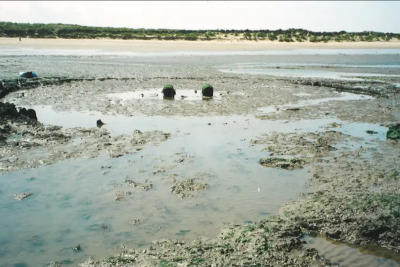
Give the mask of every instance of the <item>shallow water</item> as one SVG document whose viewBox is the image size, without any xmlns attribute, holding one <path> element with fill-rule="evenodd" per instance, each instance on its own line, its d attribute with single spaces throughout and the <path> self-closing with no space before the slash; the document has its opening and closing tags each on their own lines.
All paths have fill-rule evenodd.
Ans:
<svg viewBox="0 0 400 267">
<path fill-rule="evenodd" d="M 375 98 L 370 96 L 369 96 L 350 93 L 345 92 L 341 92 L 340 94 L 339 92 L 337 97 L 322 98 L 318 99 L 305 100 L 301 100 L 296 103 L 290 103 L 282 105 L 264 107 L 258 109 L 258 112 L 262 114 L 266 114 L 275 112 L 276 113 L 281 112 L 289 108 L 298 108 L 317 105 L 331 101 L 341 101 L 364 100 L 372 100 Z M 300 97 L 309 96 L 309 94 L 295 94 L 295 95 Z"/>
<path fill-rule="evenodd" d="M 364 64 L 345 64 L 331 63 L 327 64 L 319 63 L 240 63 L 228 65 L 217 66 L 217 68 L 244 68 L 242 67 L 249 68 L 253 68 L 268 67 L 266 68 L 275 67 L 281 67 L 286 68 L 297 67 L 295 68 L 302 67 L 332 67 L 336 68 L 340 67 L 351 68 L 400 68 L 400 66 L 398 63 L 386 64 L 385 65 L 379 64 L 374 64 L 372 61 L 370 65 Z"/>
<path fill-rule="evenodd" d="M 334 266 L 349 267 L 371 267 L 375 266 L 390 267 L 400 267 L 400 254 L 380 247 L 368 246 L 350 246 L 346 244 L 321 237 L 311 237 L 305 234 L 304 240 L 308 243 L 304 246 L 311 248 L 314 248 L 318 250 L 321 256 L 331 261 Z"/>
<path fill-rule="evenodd" d="M 142 90 L 130 92 L 107 94 L 107 97 L 117 99 L 126 100 L 139 99 L 148 100 L 163 99 L 162 89 L 145 89 L 147 90 Z M 202 94 L 201 89 L 196 91 L 192 90 L 182 89 L 177 89 L 175 97 L 173 100 L 186 100 L 184 101 L 193 100 L 197 101 L 206 100 L 221 100 L 221 94 L 225 92 L 214 91 L 214 95 L 212 98 L 208 97 L 203 97 Z M 167 99 L 170 100 L 172 99 Z"/>
<path fill-rule="evenodd" d="M 287 77 L 292 77 L 315 78 L 320 78 L 341 80 L 364 81 L 362 80 L 364 79 L 356 77 L 400 77 L 400 75 L 388 74 L 366 73 L 350 73 L 330 71 L 322 70 L 300 69 L 290 69 L 280 68 L 278 69 L 220 69 L 220 71 L 228 73 L 256 74 L 270 75 L 274 76 Z"/>
<path fill-rule="evenodd" d="M 1 261 L 7 266 L 22 262 L 30 266 L 40 266 L 53 260 L 77 263 L 92 255 L 98 258 L 114 255 L 117 245 L 127 244 L 133 247 L 148 244 L 153 240 L 161 238 L 179 237 L 191 239 L 200 235 L 215 235 L 224 224 L 258 220 L 276 212 L 283 203 L 296 199 L 301 192 L 306 192 L 307 169 L 292 172 L 261 167 L 256 161 L 264 155 L 259 147 L 248 147 L 248 141 L 257 134 L 274 130 L 290 131 L 299 127 L 299 123 L 287 124 L 280 122 L 267 123 L 247 116 L 201 118 L 129 117 L 109 116 L 101 119 L 108 122 L 105 127 L 115 134 L 130 134 L 134 129 L 147 130 L 160 130 L 172 133 L 172 138 L 158 146 L 148 146 L 141 152 L 116 159 L 104 158 L 68 160 L 49 166 L 2 175 L 0 181 L 1 224 L 4 231 L 0 232 Z M 210 185 L 209 189 L 200 192 L 195 197 L 182 200 L 170 193 L 171 184 L 164 180 L 168 174 L 178 174 L 180 178 L 189 178 L 199 173 L 206 173 L 214 176 L 204 180 Z M 82 114 L 75 112 L 60 113 L 37 109 L 37 113 L 44 123 L 57 122 L 65 127 L 90 126 L 98 115 Z M 114 183 L 122 183 L 126 176 L 135 181 L 151 180 L 155 185 L 153 189 L 145 192 L 123 186 L 114 188 Z M 184 153 L 194 157 L 192 162 L 177 163 L 171 160 L 175 153 Z M 304 130 L 314 130 L 320 124 L 326 124 L 325 119 L 319 122 L 311 121 L 300 124 Z M 127 191 L 134 193 L 120 202 L 114 201 L 115 191 Z M 32 197 L 17 202 L 13 197 L 13 193 L 32 192 Z M 168 171 L 164 174 L 153 175 L 156 165 L 165 166 Z M 83 252 L 74 252 L 71 247 L 81 244 Z M 136 219 L 144 220 L 142 224 L 133 226 L 131 222 Z M 181 230 L 191 230 L 184 236 L 177 235 Z M 104 231 L 99 230 L 100 225 L 107 225 L 108 229 Z M 101 166 L 112 166 L 102 170 Z"/>
<path fill-rule="evenodd" d="M 18 263 L 24 263 L 28 266 L 40 266 L 51 261 L 77 263 L 91 256 L 102 258 L 118 252 L 118 245 L 127 244 L 134 247 L 145 245 L 156 239 L 176 237 L 189 240 L 201 235 L 215 236 L 224 224 L 259 220 L 277 211 L 282 204 L 298 198 L 299 194 L 309 190 L 305 185 L 308 178 L 308 169 L 290 171 L 262 167 L 257 162 L 259 158 L 267 156 L 260 146 L 249 146 L 249 140 L 259 135 L 273 131 L 289 132 L 298 131 L 325 131 L 322 127 L 337 120 L 332 119 L 306 120 L 294 122 L 257 120 L 252 116 L 221 116 L 190 118 L 183 117 L 139 116 L 130 117 L 105 115 L 95 112 L 56 112 L 48 106 L 36 106 L 37 115 L 43 123 L 60 125 L 66 128 L 81 127 L 95 127 L 95 121 L 100 118 L 107 123 L 103 127 L 110 131 L 112 135 L 131 134 L 136 128 L 142 131 L 159 130 L 172 133 L 172 138 L 157 146 L 149 144 L 139 153 L 115 159 L 102 156 L 97 158 L 68 160 L 53 165 L 1 175 L 0 180 L 0 203 L 1 223 L 4 231 L 0 232 L 0 257 L 6 267 Z M 202 181 L 210 185 L 208 189 L 195 193 L 195 197 L 181 200 L 170 192 L 172 184 L 167 182 L 168 174 L 177 174 L 179 178 L 190 178 L 200 173 L 205 173 L 213 176 Z M 115 187 L 114 184 L 122 184 L 126 177 L 135 181 L 143 182 L 147 179 L 155 184 L 154 188 L 148 191 L 128 188 L 124 185 Z M 349 131 L 359 137 L 369 138 L 360 125 L 342 122 L 341 131 Z M 114 201 L 116 191 L 132 191 L 132 195 L 119 202 Z M 15 201 L 13 193 L 30 192 L 32 196 L 21 201 Z M 172 161 L 177 152 L 189 158 L 182 163 Z M 382 136 L 385 129 L 378 129 L 372 125 L 365 125 L 364 128 L 372 128 Z M 157 166 L 163 166 L 165 173 L 153 175 Z M 71 247 L 81 244 L 83 252 L 75 252 Z M 132 225 L 132 220 L 144 220 L 140 225 Z M 109 228 L 103 231 L 98 229 L 103 224 Z M 181 237 L 180 230 L 190 230 Z M 111 166 L 105 169 L 101 166 Z"/>
</svg>

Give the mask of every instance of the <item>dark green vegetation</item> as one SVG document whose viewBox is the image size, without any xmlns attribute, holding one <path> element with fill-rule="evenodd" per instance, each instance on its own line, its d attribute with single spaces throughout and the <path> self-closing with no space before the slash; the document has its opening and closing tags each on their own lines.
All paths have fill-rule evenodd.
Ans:
<svg viewBox="0 0 400 267">
<path fill-rule="evenodd" d="M 164 97 L 174 97 L 176 93 L 176 92 L 172 85 L 168 84 L 167 84 L 165 85 L 164 86 L 162 92 Z"/>
<path fill-rule="evenodd" d="M 146 29 L 142 28 L 138 29 L 126 28 L 98 27 L 74 25 L 68 24 L 45 24 L 33 23 L 35 24 L 23 23 L 0 22 L 0 37 L 6 37 L 53 38 L 82 39 L 108 38 L 112 39 L 163 40 L 222 40 L 230 35 L 241 40 L 266 40 L 284 42 L 302 42 L 306 41 L 313 42 L 326 42 L 330 41 L 341 42 L 347 42 L 364 41 L 368 42 L 377 41 L 388 41 L 394 39 L 400 39 L 400 33 L 388 33 L 367 31 L 359 32 L 348 32 L 344 31 L 336 32 L 315 32 L 302 29 L 272 30 L 187 30 L 161 29 Z"/>
<path fill-rule="evenodd" d="M 400 139 L 400 124 L 395 124 L 397 125 L 390 126 L 387 133 L 387 138 L 390 139 Z"/>
<path fill-rule="evenodd" d="M 213 95 L 213 88 L 210 84 L 206 84 L 202 86 L 202 95 L 205 96 L 212 97 Z"/>
</svg>

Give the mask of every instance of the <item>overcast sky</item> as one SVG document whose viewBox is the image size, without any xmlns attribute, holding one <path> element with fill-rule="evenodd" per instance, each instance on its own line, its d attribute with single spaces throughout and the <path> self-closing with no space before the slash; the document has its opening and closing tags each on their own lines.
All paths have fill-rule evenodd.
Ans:
<svg viewBox="0 0 400 267">
<path fill-rule="evenodd" d="M 98 26 L 141 28 L 207 29 L 276 29 L 299 28 L 316 31 L 361 31 L 368 30 L 400 33 L 400 1 L 310 1 L 306 2 L 296 1 L 258 1 L 254 2 L 246 1 L 158 1 L 125 1 L 121 2 L 113 1 L 78 1 L 64 2 L 56 1 L 52 2 L 46 1 L 37 2 L 33 1 L 18 2 L 14 1 L 0 1 L 0 21 L 35 23 L 62 23 Z"/>
</svg>

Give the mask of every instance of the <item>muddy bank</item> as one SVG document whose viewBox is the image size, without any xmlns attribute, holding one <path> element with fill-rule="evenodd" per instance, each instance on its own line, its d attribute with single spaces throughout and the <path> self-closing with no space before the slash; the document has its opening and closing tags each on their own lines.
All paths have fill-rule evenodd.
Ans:
<svg viewBox="0 0 400 267">
<path fill-rule="evenodd" d="M 381 96 L 386 96 L 394 93 L 398 93 L 398 88 L 394 85 L 385 83 L 385 81 L 389 82 L 389 78 L 385 77 L 381 77 L 381 81 L 365 81 L 361 82 L 359 81 L 338 81 L 327 79 L 306 79 L 302 78 L 289 80 L 294 84 L 297 84 L 313 86 L 321 86 L 325 87 L 332 88 L 336 91 L 341 92 L 346 92 L 362 94 L 366 95 Z M 378 73 L 376 76 L 380 77 Z M 398 80 L 398 78 L 395 79 Z"/>
<path fill-rule="evenodd" d="M 332 239 L 358 245 L 372 244 L 388 248 L 395 251 L 400 251 L 399 226 L 397 222 L 400 218 L 398 184 L 400 169 L 397 163 L 398 155 L 399 144 L 395 141 L 382 142 L 377 140 L 367 143 L 361 139 L 356 139 L 336 131 L 330 131 L 323 134 L 308 133 L 304 134 L 272 134 L 257 140 L 256 144 L 267 144 L 266 150 L 277 155 L 298 155 L 309 162 L 313 162 L 311 170 L 312 177 L 311 182 L 315 187 L 315 191 L 304 196 L 299 200 L 286 204 L 279 212 L 280 216 L 302 227 L 305 231 L 316 232 Z"/>
<path fill-rule="evenodd" d="M 257 112 L 261 108 L 268 106 L 279 106 L 289 102 L 294 103 L 304 100 L 313 100 L 332 97 L 340 97 L 339 92 L 345 91 L 360 94 L 368 94 L 379 95 L 380 99 L 377 104 L 386 107 L 386 102 L 396 99 L 397 95 L 393 85 L 382 83 L 377 84 L 372 82 L 338 84 L 334 82 L 314 83 L 298 79 L 293 87 L 294 79 L 278 79 L 273 77 L 263 76 L 249 77 L 245 75 L 222 74 L 215 71 L 215 76 L 206 78 L 198 77 L 159 77 L 136 79 L 130 79 L 126 78 L 83 80 L 60 84 L 50 84 L 33 89 L 19 91 L 24 93 L 24 97 L 19 97 L 18 93 L 10 93 L 2 100 L 15 103 L 22 106 L 35 106 L 50 105 L 56 110 L 97 111 L 103 114 L 133 116 L 137 114 L 169 116 L 205 116 L 216 115 L 249 114 Z M 337 115 L 344 119 L 347 115 L 351 116 L 353 112 L 343 109 L 334 103 L 329 102 L 328 106 L 324 104 L 317 107 L 303 107 L 299 113 L 294 111 L 287 115 L 275 114 L 266 114 L 266 118 L 271 119 L 302 118 L 318 118 Z M 375 117 L 371 113 L 372 105 L 365 101 L 352 101 L 352 108 L 354 104 L 358 108 L 356 116 Z M 177 93 L 174 100 L 160 100 L 156 95 L 161 96 L 163 85 L 172 83 Z M 206 83 L 212 84 L 214 88 L 214 98 L 206 99 L 197 98 L 194 96 L 200 96 L 201 88 Z M 383 110 L 388 116 L 387 122 L 394 121 L 390 112 Z M 304 95 L 298 96 L 299 91 Z M 67 91 L 69 96 L 64 97 Z M 377 108 L 375 112 L 381 112 Z M 304 110 L 309 110 L 305 114 Z"/>
<path fill-rule="evenodd" d="M 49 165 L 66 159 L 75 158 L 91 158 L 99 156 L 101 154 L 105 154 L 112 158 L 117 158 L 127 154 L 131 154 L 141 150 L 145 144 L 150 142 L 155 144 L 169 139 L 169 134 L 158 131 L 139 133 L 134 133 L 131 135 L 124 135 L 111 137 L 108 131 L 95 128 L 83 129 L 85 128 L 79 128 L 68 130 L 63 130 L 56 126 L 27 126 L 14 123 L 10 127 L 8 140 L 0 148 L 0 156 L 2 159 L 0 166 L 2 172 L 10 172 L 27 168 L 34 168 L 43 165 Z M 28 153 L 34 154 L 29 156 Z"/>
<path fill-rule="evenodd" d="M 210 239 L 200 238 L 188 244 L 179 240 L 162 240 L 154 242 L 157 245 L 141 250 L 131 250 L 127 249 L 122 253 L 115 257 L 101 261 L 89 260 L 79 265 L 80 267 L 99 266 L 185 266 L 282 266 L 286 265 L 295 266 L 330 266 L 329 262 L 320 257 L 316 249 L 304 248 L 301 240 L 302 234 L 300 227 L 290 224 L 279 218 L 272 217 L 253 224 L 227 227 L 216 239 Z"/>
<path fill-rule="evenodd" d="M 14 104 L 0 102 L 0 159 L 0 169 L 2 173 L 15 171 L 20 169 L 33 168 L 43 165 L 49 165 L 65 159 L 74 158 L 91 158 L 96 157 L 101 154 L 107 154 L 112 158 L 117 158 L 127 154 L 131 154 L 141 150 L 145 144 L 150 142 L 154 144 L 167 140 L 170 136 L 170 134 L 157 131 L 147 132 L 143 132 L 136 130 L 130 135 L 111 136 L 107 130 L 99 128 L 83 128 L 63 129 L 59 126 L 45 125 L 35 120 L 29 118 L 18 112 Z"/>
<path fill-rule="evenodd" d="M 295 101 L 293 107 L 287 106 L 274 105 L 275 107 L 267 112 L 259 111 L 256 116 L 261 119 L 270 120 L 300 120 L 306 118 L 311 119 L 315 119 L 327 117 L 336 118 L 347 121 L 375 123 L 388 126 L 397 123 L 400 113 L 400 106 L 396 103 L 400 103 L 400 98 L 399 89 L 394 84 L 378 82 L 338 81 L 327 79 L 322 80 L 314 79 L 306 79 L 300 78 L 298 79 L 289 79 L 290 82 L 295 84 L 294 87 L 298 89 L 301 93 L 297 94 L 298 98 L 297 103 L 305 103 L 296 105 Z M 360 95 L 360 100 L 339 103 L 339 98 L 328 100 L 311 98 L 314 94 L 313 90 L 326 90 L 332 92 L 339 92 L 343 94 L 351 93 Z"/>
<path fill-rule="evenodd" d="M 15 123 L 21 125 L 27 125 L 33 127 L 40 125 L 36 120 L 32 119 L 18 111 L 15 105 L 11 103 L 0 103 L 0 145 L 5 145 L 8 137 L 14 133 L 12 123 Z"/>
</svg>

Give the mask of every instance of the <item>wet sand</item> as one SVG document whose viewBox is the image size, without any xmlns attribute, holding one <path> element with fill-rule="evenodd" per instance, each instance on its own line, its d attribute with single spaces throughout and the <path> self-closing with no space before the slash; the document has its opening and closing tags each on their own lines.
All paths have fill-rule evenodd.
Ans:
<svg viewBox="0 0 400 267">
<path fill-rule="evenodd" d="M 101 39 L 91 40 L 83 39 L 79 40 L 65 39 L 24 39 L 20 42 L 17 38 L 0 38 L 0 47 L 9 48 L 21 47 L 39 49 L 103 49 L 115 51 L 145 52 L 174 51 L 239 51 L 295 49 L 391 49 L 400 48 L 400 41 L 378 42 L 344 42 L 340 43 L 336 42 L 320 43 L 300 42 L 284 43 L 286 42 L 258 41 L 239 41 L 235 40 L 227 41 L 155 41 L 151 40 L 147 41 L 135 40 L 115 40 Z"/>
</svg>

